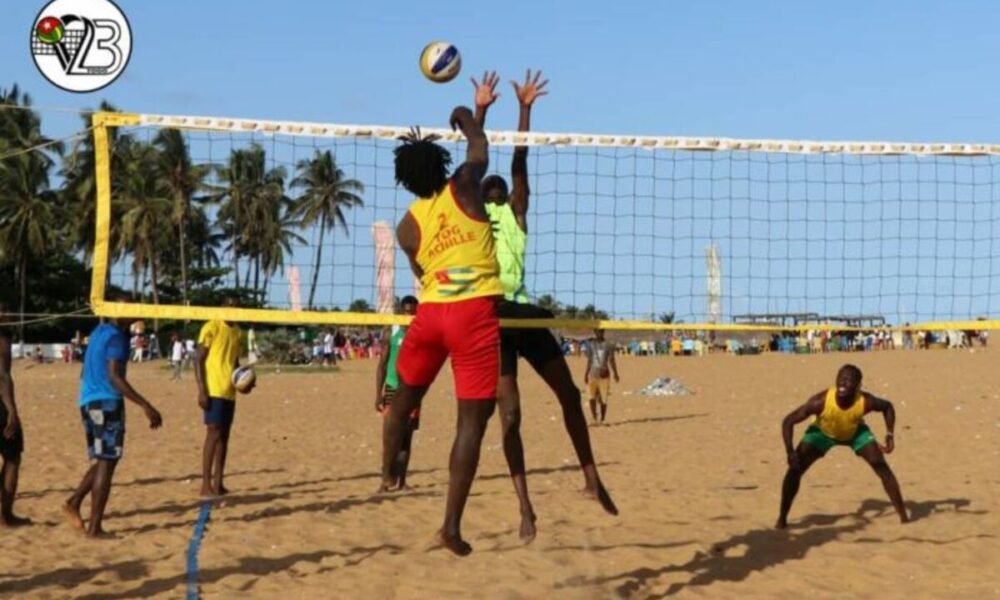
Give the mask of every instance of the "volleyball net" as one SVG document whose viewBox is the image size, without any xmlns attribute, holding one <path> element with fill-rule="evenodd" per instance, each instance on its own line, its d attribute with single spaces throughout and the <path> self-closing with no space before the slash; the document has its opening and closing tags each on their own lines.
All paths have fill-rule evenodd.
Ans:
<svg viewBox="0 0 1000 600">
<path fill-rule="evenodd" d="M 1000 327 L 1000 267 L 993 241 L 1000 233 L 1000 145 L 798 141 L 506 132 L 490 132 L 490 171 L 509 179 L 513 147 L 527 145 L 530 188 L 526 285 L 533 302 L 551 309 L 557 319 L 504 324 L 566 328 L 725 330 L 914 327 L 929 329 L 990 329 Z M 344 125 L 206 117 L 97 113 L 93 116 L 97 195 L 92 304 L 96 314 L 196 320 L 215 318 L 267 323 L 381 325 L 406 321 L 390 313 L 397 298 L 417 292 L 414 278 L 392 232 L 413 198 L 395 184 L 392 151 L 408 127 Z M 460 133 L 427 127 L 423 132 L 438 134 L 458 165 L 465 155 Z M 112 288 L 133 292 L 139 301 L 121 304 L 107 297 Z M 224 294 L 240 296 L 240 308 L 223 308 L 218 299 Z"/>
</svg>

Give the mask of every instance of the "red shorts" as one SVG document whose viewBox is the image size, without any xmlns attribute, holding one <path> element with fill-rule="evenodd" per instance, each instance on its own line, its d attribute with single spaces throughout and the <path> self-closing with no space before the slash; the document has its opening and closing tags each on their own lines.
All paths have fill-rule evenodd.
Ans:
<svg viewBox="0 0 1000 600">
<path fill-rule="evenodd" d="M 455 382 L 456 398 L 463 400 L 494 400 L 496 396 L 499 368 L 499 349 L 500 331 L 493 298 L 474 298 L 451 303 L 421 303 L 402 343 L 397 363 L 398 376 L 410 387 L 428 387 L 433 381 L 450 354 Z"/>
</svg>

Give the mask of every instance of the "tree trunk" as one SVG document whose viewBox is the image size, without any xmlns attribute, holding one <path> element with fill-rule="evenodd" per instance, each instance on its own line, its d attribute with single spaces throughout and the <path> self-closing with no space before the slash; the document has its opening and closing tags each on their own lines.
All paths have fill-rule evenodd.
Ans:
<svg viewBox="0 0 1000 600">
<path fill-rule="evenodd" d="M 137 264 L 133 258 L 133 269 L 132 267 L 133 275 L 132 300 L 135 301 L 139 301 L 139 291 L 138 293 L 139 285 L 140 271 Z"/>
<path fill-rule="evenodd" d="M 24 328 L 26 301 L 27 258 L 26 252 L 20 259 L 19 271 L 20 281 L 19 318 L 20 322 L 19 327 L 19 340 L 21 344 L 21 356 L 25 357 L 25 339 Z"/>
<path fill-rule="evenodd" d="M 233 267 L 234 285 L 234 289 L 238 289 L 240 281 L 239 278 L 239 259 L 237 239 L 237 226 L 234 218 L 233 231 L 231 239 L 231 246 Z"/>
<path fill-rule="evenodd" d="M 247 270 L 245 274 L 244 278 L 243 289 L 249 288 L 251 273 L 252 275 L 253 258 L 248 258 Z"/>
<path fill-rule="evenodd" d="M 159 305 L 158 280 L 158 265 L 155 256 L 150 260 L 152 279 L 152 289 L 153 301 L 155 305 Z M 158 332 L 158 318 L 154 318 L 154 323 L 153 328 L 154 332 Z"/>
<path fill-rule="evenodd" d="M 181 265 L 181 282 L 182 304 L 188 305 L 187 257 L 186 240 L 187 210 L 187 205 L 186 200 L 183 206 L 183 211 L 180 218 L 179 233 L 179 248 L 180 252 L 179 256 Z"/>
<path fill-rule="evenodd" d="M 254 284 L 255 296 L 260 297 L 260 268 L 261 260 L 259 256 L 256 259 L 254 267 Z"/>
<path fill-rule="evenodd" d="M 325 233 L 325 220 L 321 219 L 320 234 L 314 266 L 308 304 L 308 308 L 310 311 L 313 307 L 314 298 L 317 285 L 321 261 L 323 245 Z"/>
</svg>

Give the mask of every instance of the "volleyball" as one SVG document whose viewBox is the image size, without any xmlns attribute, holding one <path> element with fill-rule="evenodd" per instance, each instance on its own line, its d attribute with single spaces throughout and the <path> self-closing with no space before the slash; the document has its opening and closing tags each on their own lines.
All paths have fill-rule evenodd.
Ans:
<svg viewBox="0 0 1000 600">
<path fill-rule="evenodd" d="M 448 42 L 436 41 L 425 46 L 420 56 L 420 68 L 425 77 L 436 83 L 445 83 L 457 76 L 461 67 L 461 57 L 457 48 Z"/>
<path fill-rule="evenodd" d="M 256 377 L 254 369 L 249 366 L 242 366 L 237 368 L 233 371 L 231 379 L 234 386 L 239 393 L 248 393 L 255 383 Z"/>
</svg>

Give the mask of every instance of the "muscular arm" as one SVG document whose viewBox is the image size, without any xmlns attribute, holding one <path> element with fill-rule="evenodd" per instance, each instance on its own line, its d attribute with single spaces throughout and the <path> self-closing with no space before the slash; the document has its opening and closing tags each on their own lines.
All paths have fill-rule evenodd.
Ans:
<svg viewBox="0 0 1000 600">
<path fill-rule="evenodd" d="M 792 438 L 794 426 L 812 416 L 820 414 L 822 411 L 824 399 L 824 393 L 820 392 L 813 396 L 802 405 L 792 411 L 783 419 L 782 426 L 782 437 L 786 452 L 790 456 L 794 450 Z"/>
<path fill-rule="evenodd" d="M 134 403 L 140 406 L 146 413 L 150 420 L 151 427 L 155 429 L 161 425 L 162 420 L 160 414 L 156 410 L 139 392 L 134 389 L 124 376 L 124 362 L 117 360 L 111 359 L 107 361 L 107 368 L 109 379 L 113 387 L 123 396 Z"/>
<path fill-rule="evenodd" d="M 209 396 L 205 372 L 206 372 L 206 362 L 208 357 L 209 351 L 205 346 L 198 345 L 196 349 L 196 356 L 194 361 L 196 381 L 199 392 L 199 396 L 207 400 Z M 199 402 L 202 401 L 200 397 Z"/>
<path fill-rule="evenodd" d="M 375 374 L 376 384 L 375 408 L 377 412 L 383 408 L 382 397 L 385 382 L 390 350 L 389 348 L 390 328 L 383 328 L 381 335 L 381 340 L 382 350 Z"/>
<path fill-rule="evenodd" d="M 396 236 L 400 246 L 404 251 L 410 263 L 413 274 L 418 278 L 423 278 L 423 272 L 416 260 L 416 256 L 419 249 L 420 241 L 420 231 L 411 214 L 408 211 L 396 228 Z"/>
<path fill-rule="evenodd" d="M 510 205 L 519 227 L 527 234 L 527 222 L 528 200 L 530 192 L 528 182 L 527 162 L 528 146 L 517 146 L 514 150 L 511 167 L 512 189 L 510 200 Z M 530 105 L 521 104 L 519 120 L 518 131 L 525 132 L 530 131 L 530 115 L 531 109 Z"/>
<path fill-rule="evenodd" d="M 468 213 L 485 220 L 486 216 L 481 195 L 481 181 L 488 168 L 488 142 L 484 130 L 476 121 L 471 111 L 467 107 L 459 106 L 452 112 L 451 125 L 460 129 L 467 140 L 467 155 L 466 160 L 457 170 L 453 178 L 459 196 L 457 200 Z"/>
<path fill-rule="evenodd" d="M 888 400 L 882 399 L 870 394 L 865 393 L 865 412 L 878 412 L 882 413 L 884 418 L 887 432 L 887 437 L 894 437 L 895 417 L 894 405 Z"/>
</svg>

